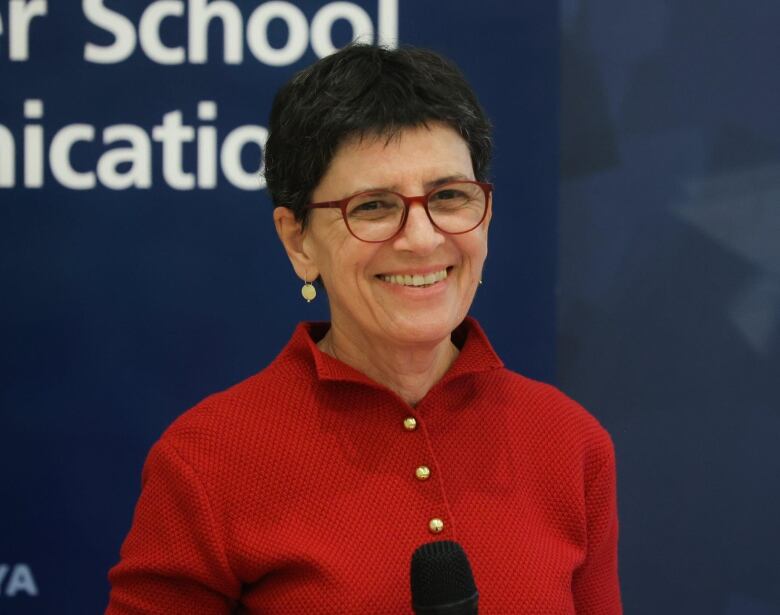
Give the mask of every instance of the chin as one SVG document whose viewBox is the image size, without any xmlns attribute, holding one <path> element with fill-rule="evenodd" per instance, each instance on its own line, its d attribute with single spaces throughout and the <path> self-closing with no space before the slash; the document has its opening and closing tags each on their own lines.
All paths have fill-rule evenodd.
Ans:
<svg viewBox="0 0 780 615">
<path fill-rule="evenodd" d="M 412 315 L 400 320 L 396 320 L 389 326 L 384 328 L 389 339 L 395 342 L 404 344 L 419 343 L 437 343 L 449 337 L 451 333 L 460 323 L 462 319 L 455 316 L 443 317 L 440 312 L 436 314 L 426 314 Z"/>
</svg>

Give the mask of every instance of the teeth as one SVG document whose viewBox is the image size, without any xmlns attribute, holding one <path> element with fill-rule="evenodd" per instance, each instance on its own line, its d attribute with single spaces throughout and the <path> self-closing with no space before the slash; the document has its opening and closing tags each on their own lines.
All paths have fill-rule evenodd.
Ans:
<svg viewBox="0 0 780 615">
<path fill-rule="evenodd" d="M 393 275 L 382 275 L 381 279 L 386 282 L 407 286 L 421 287 L 434 284 L 447 278 L 447 269 L 441 271 L 424 275 L 415 274 Z"/>
</svg>

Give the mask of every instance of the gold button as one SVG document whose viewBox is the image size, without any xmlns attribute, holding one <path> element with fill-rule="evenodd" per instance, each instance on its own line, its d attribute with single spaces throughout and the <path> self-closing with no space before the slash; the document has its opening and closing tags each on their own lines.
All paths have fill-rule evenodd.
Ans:
<svg viewBox="0 0 780 615">
<path fill-rule="evenodd" d="M 417 422 L 415 418 L 413 417 L 406 417 L 403 422 L 404 428 L 408 431 L 412 431 L 416 430 L 417 426 Z"/>
<path fill-rule="evenodd" d="M 444 522 L 438 518 L 434 518 L 429 521 L 429 529 L 431 533 L 437 534 L 442 531 L 444 527 Z"/>
<path fill-rule="evenodd" d="M 422 465 L 415 469 L 415 474 L 418 479 L 422 481 L 427 480 L 430 476 L 430 469 L 426 466 Z"/>
</svg>

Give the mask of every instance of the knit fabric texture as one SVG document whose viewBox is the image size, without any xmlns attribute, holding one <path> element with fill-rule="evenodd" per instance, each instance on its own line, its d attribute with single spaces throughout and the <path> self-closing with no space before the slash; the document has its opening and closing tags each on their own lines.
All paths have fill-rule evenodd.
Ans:
<svg viewBox="0 0 780 615">
<path fill-rule="evenodd" d="M 321 352 L 315 344 L 327 332 L 327 323 L 301 323 L 283 352 L 263 372 L 203 401 L 177 419 L 152 448 L 143 468 L 141 493 L 119 563 L 108 573 L 112 585 L 108 615 L 246 614 L 411 614 L 409 569 L 412 553 L 424 542 L 447 539 L 459 542 L 468 556 L 480 596 L 480 614 L 622 614 L 617 568 L 617 522 L 614 450 L 610 437 L 593 416 L 558 390 L 505 369 L 475 320 L 468 318 L 452 335 L 461 352 L 448 372 L 415 407 L 351 367 Z M 433 518 L 444 523 L 437 534 L 430 529 Z M 426 479 L 416 475 L 420 465 L 431 471 Z"/>
</svg>

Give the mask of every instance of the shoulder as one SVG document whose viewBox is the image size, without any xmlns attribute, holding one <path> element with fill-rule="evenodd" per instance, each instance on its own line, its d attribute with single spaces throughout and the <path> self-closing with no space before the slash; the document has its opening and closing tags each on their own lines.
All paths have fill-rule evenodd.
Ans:
<svg viewBox="0 0 780 615">
<path fill-rule="evenodd" d="M 205 431 L 210 433 L 240 430 L 250 423 L 262 418 L 272 416 L 275 409 L 281 410 L 286 407 L 295 404 L 297 397 L 312 385 L 311 378 L 307 378 L 304 369 L 287 361 L 275 361 L 263 370 L 224 390 L 208 396 L 178 417 L 163 434 L 162 438 L 179 439 L 191 432 Z"/>
<path fill-rule="evenodd" d="M 251 456 L 254 464 L 262 456 L 273 456 L 276 449 L 283 450 L 287 442 L 302 437 L 317 398 L 317 380 L 315 368 L 305 350 L 295 339 L 297 332 L 289 344 L 265 369 L 223 391 L 210 395 L 178 417 L 163 433 L 160 440 L 175 451 L 199 473 L 210 472 L 223 465 L 246 462 Z"/>
<path fill-rule="evenodd" d="M 461 326 L 453 335 L 453 341 L 460 340 L 462 346 L 460 374 L 466 374 L 474 378 L 477 385 L 477 400 L 486 416 L 490 416 L 497 412 L 509 429 L 523 439 L 522 445 L 537 445 L 547 453 L 600 466 L 614 456 L 611 438 L 600 422 L 581 405 L 554 386 L 532 379 L 506 368 L 493 349 L 485 333 L 474 318 L 467 318 Z"/>
<path fill-rule="evenodd" d="M 550 449 L 568 455 L 573 453 L 587 466 L 592 466 L 596 470 L 606 463 L 614 462 L 614 449 L 612 440 L 608 432 L 594 416 L 579 403 L 553 385 L 529 378 L 505 368 L 495 371 L 489 387 L 496 403 L 500 404 L 508 421 L 518 426 L 525 433 L 536 437 Z"/>
</svg>

